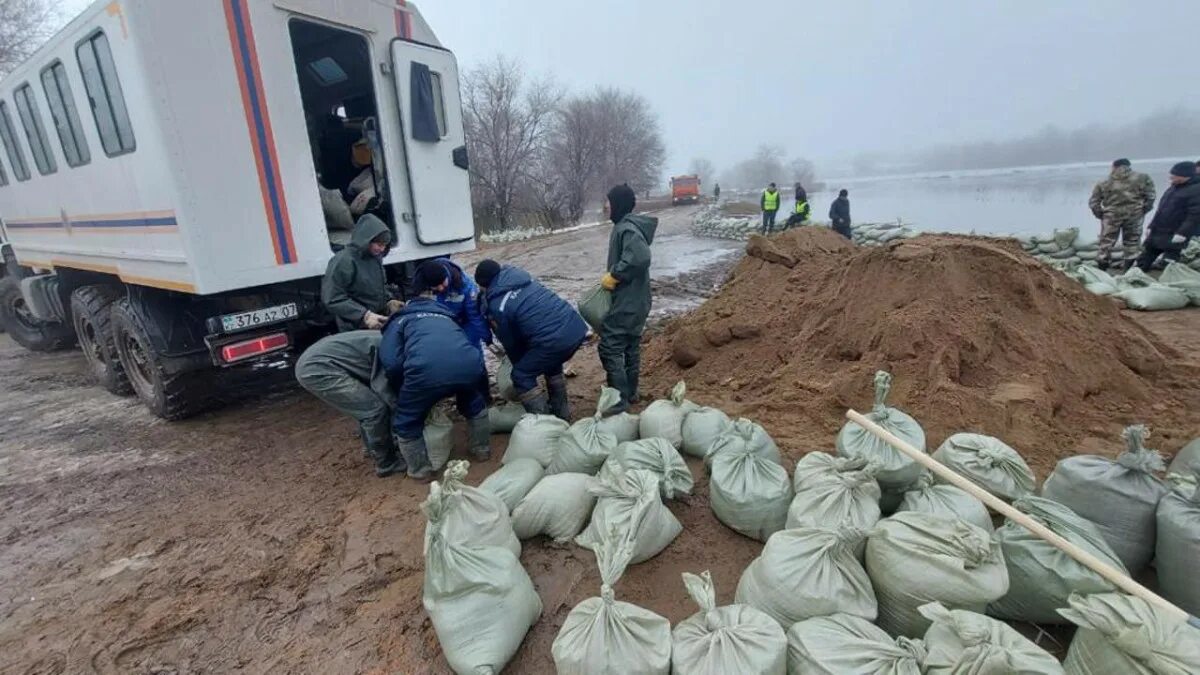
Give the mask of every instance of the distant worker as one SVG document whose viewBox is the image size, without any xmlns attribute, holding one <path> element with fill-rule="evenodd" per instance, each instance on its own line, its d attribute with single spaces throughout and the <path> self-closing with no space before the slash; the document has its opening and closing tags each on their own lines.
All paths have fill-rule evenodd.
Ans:
<svg viewBox="0 0 1200 675">
<path fill-rule="evenodd" d="M 520 401 L 528 413 L 551 414 L 568 421 L 570 412 L 564 366 L 575 354 L 587 338 L 588 326 L 572 306 L 534 279 L 522 268 L 502 265 L 487 258 L 478 264 L 475 271 L 476 280 L 483 288 L 483 306 L 497 338 L 512 361 L 512 380 Z M 546 387 L 544 392 L 539 386 L 540 377 L 545 377 Z"/>
<path fill-rule="evenodd" d="M 621 401 L 606 413 L 615 414 L 624 411 L 639 401 L 640 357 L 640 342 L 652 304 L 650 279 L 651 247 L 658 223 L 657 218 L 632 213 L 636 205 L 635 195 L 627 185 L 619 185 L 609 191 L 607 198 L 610 219 L 614 224 L 609 241 L 606 272 L 601 279 L 602 286 L 613 293 L 611 308 L 601 327 L 598 352 L 609 386 L 621 392 Z"/>
<path fill-rule="evenodd" d="M 790 229 L 790 228 L 802 225 L 808 221 L 811 214 L 811 207 L 807 201 L 798 199 L 795 203 L 792 213 L 786 222 L 785 229 Z"/>
<path fill-rule="evenodd" d="M 1176 260 L 1190 239 L 1200 233 L 1200 179 L 1197 175 L 1197 163 L 1187 161 L 1176 164 L 1170 171 L 1170 186 L 1163 194 L 1159 201 L 1157 210 L 1149 226 L 1149 230 L 1142 253 L 1136 264 L 1147 273 L 1161 254 L 1168 260 Z"/>
<path fill-rule="evenodd" d="M 484 397 L 479 388 L 481 378 L 486 377 L 478 351 L 455 321 L 452 313 L 437 301 L 428 290 L 413 299 L 389 320 L 383 331 L 378 358 L 396 395 L 392 421 L 392 431 L 399 451 L 406 463 L 409 477 L 424 480 L 433 474 L 423 435 L 426 418 L 437 403 L 448 397 L 454 397 L 458 411 L 467 420 L 469 453 L 474 460 L 485 461 L 490 458 L 489 440 L 490 430 Z"/>
<path fill-rule="evenodd" d="M 1101 220 L 1101 231 L 1097 261 L 1101 269 L 1107 269 L 1111 263 L 1111 252 L 1118 239 L 1122 240 L 1125 268 L 1132 266 L 1139 249 L 1143 228 L 1144 216 L 1154 208 L 1155 189 L 1151 178 L 1145 174 L 1132 171 L 1130 160 L 1122 158 L 1113 162 L 1109 177 L 1095 186 L 1089 201 L 1089 206 L 1095 217 Z"/>
<path fill-rule="evenodd" d="M 339 332 L 366 328 L 377 330 L 382 328 L 389 314 L 397 308 L 398 302 L 392 300 L 386 286 L 386 274 L 381 260 L 387 255 L 392 240 L 387 225 L 376 216 L 368 214 L 361 217 L 355 225 L 350 244 L 334 255 L 328 264 L 321 288 L 321 299 L 326 308 L 335 318 Z"/>
<path fill-rule="evenodd" d="M 837 197 L 831 204 L 829 212 L 829 216 L 831 223 L 831 229 L 841 235 L 848 239 L 852 239 L 850 208 L 850 204 L 848 198 L 848 190 L 841 189 Z"/>
<path fill-rule="evenodd" d="M 721 189 L 719 183 L 714 183 L 713 197 L 714 203 L 720 202 L 719 201 Z"/>
<path fill-rule="evenodd" d="M 391 433 L 391 420 L 395 397 L 377 357 L 382 336 L 379 331 L 359 330 L 345 332 L 326 337 L 311 346 L 301 355 L 296 364 L 295 375 L 302 387 L 324 402 L 355 419 L 367 453 L 375 462 L 375 475 L 383 477 L 406 471 L 406 464 L 398 454 Z"/>
<path fill-rule="evenodd" d="M 808 198 L 806 190 L 798 180 L 794 186 L 794 199 L 798 202 L 807 202 Z"/>
<path fill-rule="evenodd" d="M 773 231 L 776 217 L 780 204 L 781 195 L 776 189 L 776 185 L 773 181 L 762 194 L 760 200 L 760 207 L 762 211 L 762 234 L 769 235 Z"/>
</svg>

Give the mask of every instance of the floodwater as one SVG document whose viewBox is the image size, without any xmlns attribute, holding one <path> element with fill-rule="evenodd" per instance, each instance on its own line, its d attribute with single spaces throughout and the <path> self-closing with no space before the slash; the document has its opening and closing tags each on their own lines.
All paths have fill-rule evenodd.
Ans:
<svg viewBox="0 0 1200 675">
<path fill-rule="evenodd" d="M 1099 223 L 1089 211 L 1088 202 L 1093 186 L 1108 175 L 1109 163 L 1102 162 L 968 171 L 934 172 L 901 176 L 826 180 L 829 190 L 810 194 L 815 219 L 826 220 L 830 204 L 841 187 L 850 190 L 852 219 L 856 222 L 893 222 L 900 220 L 920 231 L 989 234 L 1047 234 L 1056 229 L 1078 227 L 1082 232 L 1099 231 Z M 1133 160 L 1134 169 L 1151 175 L 1159 195 L 1167 188 L 1169 168 L 1176 162 L 1194 158 L 1199 152 L 1181 159 Z"/>
</svg>

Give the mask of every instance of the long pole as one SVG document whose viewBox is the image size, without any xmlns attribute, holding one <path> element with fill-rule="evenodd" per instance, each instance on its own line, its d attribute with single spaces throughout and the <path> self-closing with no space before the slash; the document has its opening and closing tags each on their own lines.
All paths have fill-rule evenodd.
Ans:
<svg viewBox="0 0 1200 675">
<path fill-rule="evenodd" d="M 992 509 L 1043 539 L 1129 594 L 1147 601 L 1157 606 L 1170 616 L 1200 628 L 1200 620 L 1138 583 L 1124 573 L 1047 528 L 1039 522 L 961 476 L 932 457 L 920 451 L 863 415 L 850 409 L 845 416 L 858 424 L 878 438 L 943 479 L 975 497 Z"/>
</svg>

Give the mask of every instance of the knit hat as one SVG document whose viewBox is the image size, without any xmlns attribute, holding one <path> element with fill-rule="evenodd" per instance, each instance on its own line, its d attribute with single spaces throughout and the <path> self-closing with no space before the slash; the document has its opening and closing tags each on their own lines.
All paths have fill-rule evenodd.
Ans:
<svg viewBox="0 0 1200 675">
<path fill-rule="evenodd" d="M 1184 161 L 1174 165 L 1170 171 L 1170 175 L 1186 178 L 1192 178 L 1196 176 L 1197 172 L 1197 167 L 1196 163 L 1189 161 Z"/>
<path fill-rule="evenodd" d="M 626 184 L 622 184 L 614 187 L 608 192 L 607 196 L 610 207 L 610 220 L 614 223 L 618 223 L 627 215 L 632 212 L 636 205 L 636 196 L 633 190 Z"/>
<path fill-rule="evenodd" d="M 485 259 L 479 263 L 475 269 L 474 276 L 476 283 L 483 287 L 489 287 L 494 279 L 501 270 L 501 265 L 493 259 Z"/>
<path fill-rule="evenodd" d="M 440 261 L 432 260 L 424 263 L 417 269 L 415 277 L 416 285 L 419 290 L 424 291 L 432 289 L 449 280 L 449 274 L 447 268 Z"/>
<path fill-rule="evenodd" d="M 1129 159 L 1125 158 L 1121 158 L 1116 160 L 1112 163 L 1113 168 L 1120 167 L 1130 167 L 1131 163 Z"/>
</svg>

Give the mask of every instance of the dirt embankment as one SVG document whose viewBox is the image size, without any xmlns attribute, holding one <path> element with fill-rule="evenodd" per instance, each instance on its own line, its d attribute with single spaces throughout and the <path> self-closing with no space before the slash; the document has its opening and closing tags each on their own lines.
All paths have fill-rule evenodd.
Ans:
<svg viewBox="0 0 1200 675">
<path fill-rule="evenodd" d="M 1195 432 L 1200 395 L 1200 369 L 1181 362 L 1181 352 L 1121 313 L 1113 301 L 1088 294 L 1079 284 L 1035 261 L 1007 242 L 968 237 L 924 236 L 884 248 L 858 249 L 825 228 L 802 228 L 768 240 L 755 236 L 725 287 L 701 308 L 674 321 L 646 350 L 645 363 L 656 389 L 684 377 L 698 400 L 759 420 L 794 456 L 810 450 L 830 450 L 846 408 L 870 409 L 873 372 L 882 368 L 896 375 L 890 402 L 914 415 L 926 427 L 931 450 L 951 433 L 970 430 L 997 436 L 1021 451 L 1042 479 L 1059 459 L 1103 439 L 1109 448 L 1124 424 L 1147 422 L 1162 446 L 1176 448 Z"/>
</svg>

